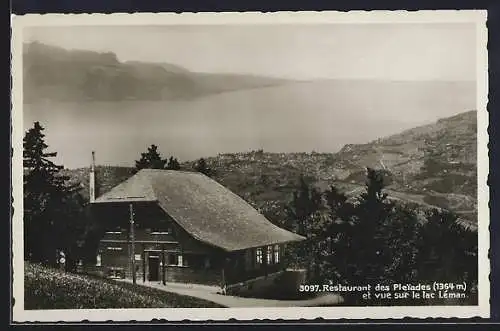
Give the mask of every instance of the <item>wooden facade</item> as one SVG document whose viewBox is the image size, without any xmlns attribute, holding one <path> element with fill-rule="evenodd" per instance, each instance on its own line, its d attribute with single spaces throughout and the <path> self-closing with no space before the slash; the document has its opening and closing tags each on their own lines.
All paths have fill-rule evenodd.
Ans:
<svg viewBox="0 0 500 331">
<path fill-rule="evenodd" d="M 284 244 L 275 244 L 232 251 L 227 251 L 215 246 L 204 243 L 196 239 L 182 228 L 155 202 L 119 202 L 92 206 L 92 213 L 99 221 L 102 226 L 102 237 L 99 244 L 96 267 L 107 277 L 132 278 L 133 263 L 135 266 L 137 282 L 147 281 L 193 283 L 225 287 L 232 284 L 236 284 L 284 270 L 283 258 Z M 130 208 L 131 204 L 133 212 L 134 236 L 131 235 Z M 132 238 L 135 244 L 132 248 Z"/>
</svg>

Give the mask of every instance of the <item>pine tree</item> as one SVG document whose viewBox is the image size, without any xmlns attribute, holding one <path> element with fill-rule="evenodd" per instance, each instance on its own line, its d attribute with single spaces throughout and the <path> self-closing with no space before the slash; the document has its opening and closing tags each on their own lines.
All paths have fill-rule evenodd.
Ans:
<svg viewBox="0 0 500 331">
<path fill-rule="evenodd" d="M 445 279 L 456 282 L 467 281 L 477 281 L 477 247 L 478 241 L 477 232 L 466 229 L 457 222 L 458 216 L 448 211 L 434 209 L 426 213 L 427 220 L 420 228 L 418 235 L 418 250 L 419 280 Z"/>
<path fill-rule="evenodd" d="M 387 194 L 383 191 L 384 187 L 384 178 L 380 171 L 371 168 L 367 168 L 366 191 L 359 197 L 355 212 L 354 226 L 355 238 L 352 243 L 353 252 L 353 262 L 357 263 L 353 270 L 354 274 L 351 277 L 353 281 L 373 283 L 384 282 L 388 278 L 385 272 L 387 267 L 391 262 L 391 253 L 387 248 L 388 239 L 389 235 L 386 228 L 386 224 L 388 219 L 391 214 L 394 204 L 387 200 Z"/>
<path fill-rule="evenodd" d="M 401 283 L 417 281 L 416 277 L 418 268 L 417 259 L 418 250 L 417 243 L 417 236 L 419 228 L 419 220 L 416 213 L 415 207 L 403 204 L 395 205 L 384 226 L 384 230 L 387 234 L 387 240 L 386 247 L 387 255 L 391 257 L 391 262 L 386 268 L 385 272 L 387 280 L 396 283 Z"/>
<path fill-rule="evenodd" d="M 165 169 L 165 165 L 167 164 L 167 160 L 161 157 L 158 151 L 158 147 L 154 144 L 147 148 L 147 152 L 141 154 L 141 158 L 135 161 L 136 163 L 136 169 L 139 170 L 146 168 L 149 169 Z"/>
<path fill-rule="evenodd" d="M 24 240 L 25 258 L 34 261 L 49 263 L 55 263 L 56 250 L 64 250 L 68 252 L 75 243 L 75 238 L 78 234 L 77 225 L 81 221 L 78 217 L 82 207 L 82 202 L 74 199 L 77 194 L 78 185 L 66 185 L 68 177 L 59 175 L 64 166 L 53 163 L 50 158 L 56 157 L 57 153 L 53 152 L 46 152 L 48 146 L 45 142 L 44 128 L 36 121 L 33 127 L 26 132 L 23 142 L 24 148 L 23 152 L 24 190 Z"/>
<path fill-rule="evenodd" d="M 180 165 L 177 159 L 172 156 L 171 156 L 168 161 L 168 163 L 166 168 L 170 170 L 180 170 Z"/>
<path fill-rule="evenodd" d="M 292 200 L 287 208 L 288 218 L 291 224 L 287 225 L 290 229 L 301 235 L 306 235 L 307 229 L 307 221 L 310 216 L 318 210 L 319 210 L 322 204 L 322 200 L 321 193 L 314 188 L 311 188 L 304 176 L 300 175 L 298 189 L 293 195 Z"/>
<path fill-rule="evenodd" d="M 306 237 L 306 240 L 296 245 L 293 250 L 289 250 L 289 254 L 294 255 L 294 261 L 288 261 L 300 265 L 306 265 L 308 270 L 308 277 L 311 279 L 317 276 L 318 271 L 317 267 L 318 251 L 318 235 L 324 232 L 325 223 L 326 221 L 325 216 L 322 210 L 323 203 L 321 193 L 314 188 L 310 187 L 304 176 L 300 176 L 299 181 L 298 190 L 294 192 L 292 200 L 287 207 L 287 228 L 292 231 Z M 292 256 L 287 258 L 291 260 Z"/>
<path fill-rule="evenodd" d="M 323 279 L 320 281 L 331 281 L 349 284 L 349 277 L 352 273 L 351 269 L 353 268 L 352 257 L 352 243 L 355 238 L 355 234 L 353 230 L 353 223 L 354 207 L 345 194 L 340 192 L 336 187 L 332 186 L 324 194 L 329 216 L 329 221 L 323 238 L 325 249 L 325 257 L 323 262 L 322 271 Z"/>
</svg>

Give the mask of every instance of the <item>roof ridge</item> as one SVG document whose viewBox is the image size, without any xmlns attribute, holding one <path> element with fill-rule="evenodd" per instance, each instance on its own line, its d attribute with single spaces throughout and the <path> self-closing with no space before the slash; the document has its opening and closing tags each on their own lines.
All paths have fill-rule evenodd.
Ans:
<svg viewBox="0 0 500 331">
<path fill-rule="evenodd" d="M 179 173 L 190 174 L 197 175 L 201 175 L 205 176 L 205 175 L 197 171 L 180 170 L 168 169 L 156 169 L 148 168 L 144 168 L 140 170 L 136 173 L 143 172 L 160 172 Z"/>
<path fill-rule="evenodd" d="M 112 192 L 118 188 L 125 187 L 126 187 L 126 185 L 138 180 L 138 177 L 142 178 L 146 178 L 148 186 L 149 191 L 153 193 L 153 197 L 156 201 L 158 198 L 156 192 L 153 187 L 152 183 L 151 178 L 150 176 L 139 175 L 143 169 L 142 169 L 137 172 L 120 183 L 112 188 L 111 190 L 97 197 L 96 198 L 96 202 L 102 201 L 105 197 L 109 196 Z M 138 199 L 147 197 L 142 195 L 140 196 L 129 196 L 121 198 L 119 199 L 133 199 L 131 198 Z M 114 200 L 115 200 L 119 198 L 114 198 Z"/>
</svg>

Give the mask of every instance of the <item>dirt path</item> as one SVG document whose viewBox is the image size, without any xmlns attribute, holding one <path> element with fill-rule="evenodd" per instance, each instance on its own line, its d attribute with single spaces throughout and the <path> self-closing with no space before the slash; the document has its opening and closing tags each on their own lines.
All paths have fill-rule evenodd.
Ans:
<svg viewBox="0 0 500 331">
<path fill-rule="evenodd" d="M 250 298 L 246 298 L 226 295 L 217 294 L 219 287 L 193 284 L 171 283 L 167 283 L 163 285 L 159 282 L 146 282 L 138 281 L 137 285 L 145 286 L 161 290 L 167 292 L 171 292 L 182 295 L 190 296 L 214 302 L 221 305 L 232 308 L 241 307 L 301 307 L 327 305 L 335 305 L 341 303 L 342 299 L 339 295 L 333 294 L 329 294 L 311 299 L 305 300 L 277 300 Z M 117 280 L 132 283 L 130 279 Z"/>
</svg>

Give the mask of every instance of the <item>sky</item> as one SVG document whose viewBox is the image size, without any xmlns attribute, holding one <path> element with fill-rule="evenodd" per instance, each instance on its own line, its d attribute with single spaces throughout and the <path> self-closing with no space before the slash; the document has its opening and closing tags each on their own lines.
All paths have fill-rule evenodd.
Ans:
<svg viewBox="0 0 500 331">
<path fill-rule="evenodd" d="M 211 25 L 199 26 L 189 25 L 155 26 L 78 26 L 25 28 L 24 41 L 38 41 L 71 49 L 81 49 L 114 52 L 121 61 L 131 60 L 172 63 L 199 72 L 243 73 L 299 79 L 315 79 L 319 78 L 401 80 L 436 80 L 469 81 L 475 80 L 475 31 L 475 25 L 470 23 L 401 23 L 389 24 L 255 25 Z"/>
<path fill-rule="evenodd" d="M 65 48 L 115 53 L 120 61 L 166 62 L 197 72 L 250 74 L 302 80 L 333 79 L 341 83 L 304 85 L 232 92 L 187 102 L 99 103 L 24 105 L 24 123 L 26 130 L 38 119 L 46 129 L 47 141 L 51 150 L 58 152 L 58 161 L 70 168 L 88 166 L 92 149 L 96 151 L 98 164 L 129 165 L 151 144 L 157 144 L 163 156 L 175 155 L 183 161 L 229 152 L 241 152 L 260 149 L 272 152 L 335 152 L 345 144 L 366 142 L 475 108 L 476 52 L 476 25 L 463 23 L 421 24 L 393 24 L 264 25 L 150 26 L 75 26 L 30 28 L 23 31 L 25 42 L 36 41 Z M 357 80 L 372 83 L 342 83 Z"/>
</svg>

